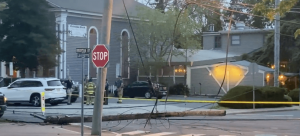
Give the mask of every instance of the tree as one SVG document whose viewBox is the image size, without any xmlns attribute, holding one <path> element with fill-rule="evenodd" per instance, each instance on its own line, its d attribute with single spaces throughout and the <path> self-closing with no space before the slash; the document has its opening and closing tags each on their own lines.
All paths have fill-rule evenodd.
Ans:
<svg viewBox="0 0 300 136">
<path fill-rule="evenodd" d="M 0 2 L 0 11 L 4 10 L 5 6 L 6 8 L 6 3 L 2 2 Z"/>
<path fill-rule="evenodd" d="M 20 68 L 22 77 L 25 76 L 24 72 L 27 67 L 31 70 L 35 70 L 39 65 L 43 66 L 46 70 L 56 65 L 55 57 L 61 52 L 57 40 L 55 33 L 55 17 L 53 13 L 49 11 L 49 6 L 46 0 L 38 0 L 40 1 L 32 0 L 21 1 L 11 0 L 0 0 L 0 2 L 5 2 L 8 8 L 0 12 L 0 18 L 2 19 L 2 23 L 0 26 L 0 39 L 4 39 L 0 41 L 0 59 L 10 63 L 14 57 L 16 67 Z"/>
<path fill-rule="evenodd" d="M 265 28 L 268 26 L 272 26 L 272 21 L 269 20 L 265 17 L 263 15 L 260 11 L 253 10 L 253 5 L 257 3 L 262 2 L 262 0 L 231 0 L 231 2 L 229 4 L 228 10 L 226 10 L 224 14 L 225 14 L 224 22 L 228 24 L 229 23 L 229 19 L 232 13 L 232 19 L 235 21 L 232 21 L 232 26 L 234 26 L 235 28 L 237 21 L 239 21 L 244 22 L 248 27 L 255 28 Z"/>
<path fill-rule="evenodd" d="M 289 62 L 289 72 L 298 72 L 299 68 L 300 56 L 300 37 L 294 37 L 293 35 L 296 31 L 296 30 L 300 28 L 300 20 L 299 15 L 296 14 L 292 12 L 288 12 L 281 16 L 280 33 L 281 33 L 280 38 L 280 60 Z M 259 51 L 254 54 L 251 58 L 253 60 L 261 64 L 267 65 L 269 64 L 273 64 L 274 60 L 274 33 L 272 33 L 267 36 L 266 41 L 267 39 L 265 46 Z M 296 3 L 298 4 L 294 5 L 295 7 L 299 7 L 300 3 Z"/>
<path fill-rule="evenodd" d="M 144 61 L 147 66 L 152 65 L 154 71 L 154 67 L 159 68 L 166 65 L 167 57 L 172 49 L 173 45 L 179 48 L 192 48 L 197 49 L 201 48 L 201 37 L 194 36 L 201 33 L 202 26 L 202 22 L 197 22 L 192 18 L 190 18 L 190 14 L 191 8 L 188 8 L 182 12 L 178 19 L 177 24 L 175 28 L 176 21 L 179 13 L 179 10 L 175 8 L 169 8 L 166 12 L 162 14 L 160 10 L 145 8 L 141 8 L 138 13 L 138 17 L 144 21 L 140 21 L 136 24 L 135 31 L 137 42 Z M 139 58 L 135 45 L 131 45 L 131 52 L 133 52 L 131 58 L 131 63 L 133 60 L 137 60 L 137 63 L 140 63 Z M 182 55 L 182 53 L 174 51 L 171 55 Z M 154 66 L 152 62 L 155 62 L 155 66 Z"/>
<path fill-rule="evenodd" d="M 283 16 L 291 10 L 295 5 L 299 5 L 300 0 L 281 0 L 277 8 L 273 8 L 274 4 L 275 4 L 273 0 L 264 0 L 261 2 L 256 4 L 253 9 L 254 11 L 259 12 L 266 16 L 268 19 L 273 20 L 274 20 L 276 14 L 278 13 L 281 17 Z M 296 30 L 295 29 L 294 35 L 296 39 L 299 34 L 300 34 L 300 28 Z"/>
</svg>

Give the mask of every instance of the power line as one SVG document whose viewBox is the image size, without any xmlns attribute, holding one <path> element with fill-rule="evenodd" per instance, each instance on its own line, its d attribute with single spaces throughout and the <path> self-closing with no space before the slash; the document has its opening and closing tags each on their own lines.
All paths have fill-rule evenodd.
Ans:
<svg viewBox="0 0 300 136">
<path fill-rule="evenodd" d="M 206 9 L 211 10 L 209 11 L 213 12 L 219 15 L 235 22 L 239 22 L 238 21 L 231 18 L 231 20 L 230 17 L 228 17 L 223 14 L 217 12 L 209 8 Z M 264 30 L 266 29 L 256 27 L 246 24 L 245 23 L 246 26 L 251 27 L 257 29 L 259 29 L 263 31 L 270 31 L 268 30 Z M 289 35 L 280 33 L 281 35 L 290 37 L 294 37 L 294 35 Z M 204 6 L 202 6 L 202 4 L 197 4 L 200 6 L 204 8 L 207 8 Z"/>
<path fill-rule="evenodd" d="M 210 4 L 214 4 L 216 3 L 212 3 L 209 1 L 206 2 L 211 3 L 209 4 L 203 4 L 198 2 L 194 2 L 192 1 L 187 3 L 193 3 L 198 5 L 199 4 L 203 5 L 204 6 L 208 6 L 205 8 L 209 7 L 216 8 L 216 9 L 220 9 L 236 13 L 238 13 L 252 16 L 264 18 L 268 18 L 267 17 L 259 15 L 251 14 L 252 13 L 247 13 L 240 11 L 234 10 L 227 8 L 226 8 L 221 5 L 218 5 L 221 7 L 211 5 Z M 279 19 L 282 23 L 283 22 L 295 24 L 300 25 L 300 23 L 298 23 L 290 21 L 281 20 Z M 276 20 L 275 18 L 274 20 Z"/>
</svg>

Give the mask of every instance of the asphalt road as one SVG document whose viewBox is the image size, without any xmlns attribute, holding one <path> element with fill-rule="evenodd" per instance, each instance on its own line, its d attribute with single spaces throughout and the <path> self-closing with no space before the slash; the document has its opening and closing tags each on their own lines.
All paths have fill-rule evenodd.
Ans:
<svg viewBox="0 0 300 136">
<path fill-rule="evenodd" d="M 300 111 L 286 111 L 284 112 L 269 112 L 253 114 L 243 114 L 229 115 L 222 117 L 195 117 L 173 118 L 157 120 L 152 119 L 146 126 L 144 129 L 147 120 L 130 120 L 126 121 L 114 122 L 103 122 L 102 128 L 119 134 L 126 135 L 140 136 L 144 135 L 155 136 L 162 136 L 160 135 L 169 136 L 198 136 L 202 135 L 221 136 L 236 136 L 240 135 L 245 136 L 299 136 L 300 132 L 299 128 L 300 124 Z M 85 125 L 91 127 L 91 123 L 85 123 Z"/>
<path fill-rule="evenodd" d="M 2 118 L 3 119 L 18 121 L 33 122 L 42 122 L 42 120 L 34 117 L 31 114 L 33 113 L 41 115 L 41 112 L 40 107 L 34 107 L 29 104 L 24 103 L 20 105 L 17 105 L 9 104 L 7 110 Z M 145 109 L 151 110 L 155 103 L 155 101 L 133 100 L 123 100 L 123 104 L 117 104 L 117 99 L 109 99 L 108 105 L 104 105 L 104 110 L 108 109 L 109 110 L 116 109 L 116 114 L 120 114 L 127 111 L 128 109 L 132 111 L 132 110 L 144 108 Z M 46 104 L 46 115 L 80 115 L 81 104 L 81 100 L 79 97 L 76 102 L 71 105 L 67 105 L 66 102 L 58 105 L 56 106 L 51 106 L 50 104 Z M 183 110 L 194 108 L 196 109 L 199 108 L 209 108 L 213 105 L 212 104 L 202 103 L 188 103 L 166 102 L 168 103 L 162 102 L 158 102 L 158 105 L 165 107 L 166 104 L 167 105 L 166 109 L 169 106 L 176 107 Z M 173 96 L 169 98 L 171 99 L 192 100 L 217 100 L 213 98 L 193 97 L 186 98 L 179 96 Z M 85 111 L 92 110 L 93 106 L 89 105 L 91 106 L 85 106 Z M 61 111 L 64 110 L 66 111 Z"/>
<path fill-rule="evenodd" d="M 126 133 L 132 135 L 145 135 L 146 130 L 147 135 L 154 134 L 157 136 L 163 135 L 168 136 L 185 136 L 210 135 L 217 136 L 222 135 L 235 136 L 239 135 L 248 136 L 289 136 L 299 136 L 300 132 L 298 128 L 300 125 L 300 111 L 285 111 L 283 112 L 266 112 L 251 114 L 241 114 L 229 115 L 222 117 L 186 117 L 162 119 L 156 120 L 152 119 L 146 126 L 146 128 L 144 128 L 146 121 L 145 119 L 123 121 L 103 122 L 102 128 L 119 134 Z M 28 104 L 23 104 L 21 105 L 8 105 L 8 109 L 5 113 L 2 119 L 30 122 L 43 122 L 43 121 L 30 115 L 32 113 L 38 111 L 40 115 L 40 108 L 33 107 Z M 126 107 L 119 107 L 125 105 L 127 106 L 139 104 L 150 109 L 154 106 L 154 101 L 128 100 L 123 100 L 123 104 L 116 104 L 118 99 L 109 99 L 109 105 L 104 105 L 104 110 L 109 109 L 115 109 L 118 113 L 126 110 Z M 73 105 L 66 105 L 66 103 L 60 104 L 56 106 L 46 105 L 46 111 L 47 115 L 52 115 L 67 114 L 59 112 L 63 109 L 69 111 L 68 115 L 81 115 L 78 111 L 80 108 L 80 98 Z M 167 104 L 184 110 L 194 108 L 209 108 L 213 104 L 201 103 L 184 103 L 168 102 Z M 185 100 L 183 99 L 204 100 L 216 100 L 213 98 L 187 98 L 175 96 L 169 99 L 178 99 Z M 91 106 L 85 106 L 86 110 L 94 108 Z M 54 110 L 58 111 L 54 113 L 47 113 L 51 110 Z M 85 123 L 85 125 L 91 127 L 91 123 Z M 164 105 L 164 102 L 159 102 L 158 105 Z M 138 107 L 132 107 L 131 110 L 138 109 Z M 72 108 L 77 110 L 77 112 L 71 111 Z M 266 134 L 264 135 L 258 135 L 260 134 Z"/>
</svg>

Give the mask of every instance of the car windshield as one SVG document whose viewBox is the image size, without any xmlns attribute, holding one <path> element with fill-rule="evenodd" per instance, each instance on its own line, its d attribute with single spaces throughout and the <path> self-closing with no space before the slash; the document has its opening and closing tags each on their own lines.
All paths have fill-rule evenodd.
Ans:
<svg viewBox="0 0 300 136">
<path fill-rule="evenodd" d="M 47 81 L 48 86 L 62 86 L 61 82 L 58 80 L 50 80 L 52 81 Z"/>
</svg>

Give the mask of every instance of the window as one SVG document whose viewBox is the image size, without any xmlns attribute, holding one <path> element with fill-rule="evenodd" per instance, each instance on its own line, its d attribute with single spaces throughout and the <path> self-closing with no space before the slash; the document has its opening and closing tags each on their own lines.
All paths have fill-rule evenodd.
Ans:
<svg viewBox="0 0 300 136">
<path fill-rule="evenodd" d="M 58 80 L 50 80 L 52 81 L 47 81 L 48 86 L 62 86 L 61 82 Z"/>
<path fill-rule="evenodd" d="M 148 82 L 140 82 L 140 85 L 143 86 L 148 86 L 149 85 Z"/>
<path fill-rule="evenodd" d="M 121 39 L 122 37 L 121 43 L 122 41 L 121 45 L 122 49 L 122 56 L 121 60 L 122 58 L 121 69 L 122 67 L 121 71 L 122 70 L 121 74 L 123 75 L 120 75 L 124 78 L 129 78 L 129 34 L 125 31 L 122 32 L 122 36 Z"/>
<path fill-rule="evenodd" d="M 133 82 L 131 86 L 138 86 L 139 83 L 137 82 Z"/>
<path fill-rule="evenodd" d="M 21 83 L 21 87 L 43 87 L 42 83 L 38 81 L 24 81 Z"/>
<path fill-rule="evenodd" d="M 216 36 L 215 39 L 215 46 L 213 47 L 217 48 L 221 48 L 221 36 Z"/>
<path fill-rule="evenodd" d="M 240 45 L 240 36 L 238 35 L 234 35 L 230 38 L 232 38 L 231 43 L 233 45 Z"/>
<path fill-rule="evenodd" d="M 10 87 L 15 88 L 21 87 L 21 85 L 22 81 L 16 81 L 18 82 L 14 82 L 14 83 L 10 85 Z"/>
</svg>

